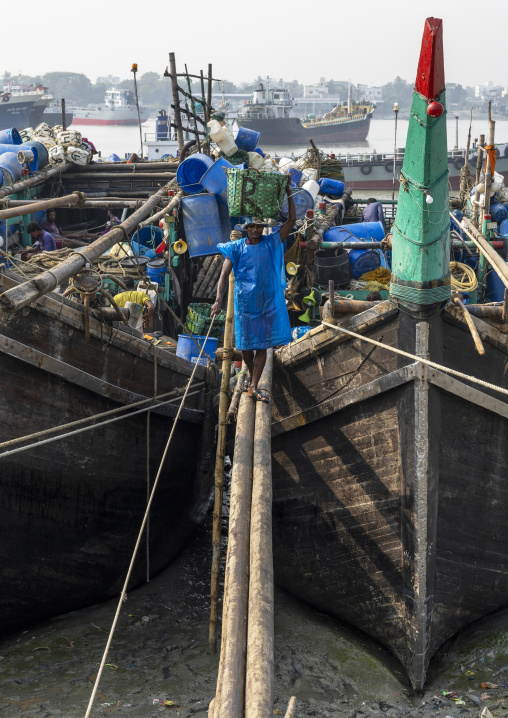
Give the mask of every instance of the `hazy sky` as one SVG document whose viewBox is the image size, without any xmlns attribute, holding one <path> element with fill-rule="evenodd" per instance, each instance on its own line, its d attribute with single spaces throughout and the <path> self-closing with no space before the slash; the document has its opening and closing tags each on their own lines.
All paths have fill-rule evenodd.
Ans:
<svg viewBox="0 0 508 718">
<path fill-rule="evenodd" d="M 74 3 L 52 0 L 50 16 L 32 26 L 34 35 L 23 39 L 17 31 L 3 32 L 0 47 L 0 75 L 5 70 L 33 75 L 60 70 L 82 72 L 93 80 L 100 75 L 129 76 L 132 62 L 138 62 L 140 74 L 147 71 L 163 72 L 168 62 L 168 51 L 175 51 L 178 71 L 187 63 L 190 72 L 205 70 L 209 61 L 213 64 L 214 76 L 238 82 L 265 75 L 308 83 L 315 82 L 321 77 L 371 84 L 384 84 L 399 75 L 410 82 L 414 80 L 425 16 L 443 18 L 446 80 L 472 86 L 491 79 L 495 84 L 508 85 L 508 66 L 505 38 L 508 26 L 508 0 L 426 0 L 360 0 L 341 2 L 334 0 L 239 0 L 235 2 L 202 0 L 150 0 L 146 2 L 99 0 Z M 30 0 L 24 10 L 34 9 L 38 14 L 40 5 Z M 489 38 L 489 19 L 492 34 Z"/>
</svg>

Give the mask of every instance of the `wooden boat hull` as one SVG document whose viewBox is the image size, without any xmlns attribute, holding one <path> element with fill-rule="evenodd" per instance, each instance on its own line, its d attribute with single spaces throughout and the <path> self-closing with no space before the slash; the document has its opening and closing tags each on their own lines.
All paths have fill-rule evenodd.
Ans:
<svg viewBox="0 0 508 718">
<path fill-rule="evenodd" d="M 147 414 L 142 414 L 1 459 L 0 524 L 1 528 L 0 553 L 3 575 L 0 597 L 3 632 L 120 594 L 147 502 Z M 99 322 L 91 320 L 91 340 L 84 344 L 80 311 L 67 300 L 44 297 L 37 304 L 13 315 L 0 314 L 0 437 L 4 441 L 89 416 L 153 395 L 154 383 L 154 349 L 144 341 L 104 326 L 101 340 Z M 201 456 L 203 425 L 203 387 L 188 399 L 165 460 L 149 521 L 149 553 L 144 540 L 134 567 L 131 588 L 167 565 L 208 509 L 211 496 L 210 476 L 204 471 Z M 179 403 L 150 411 L 149 434 L 150 487 L 154 480 Z M 161 350 L 157 356 L 157 392 L 161 394 L 186 385 L 193 366 Z M 204 368 L 198 367 L 197 378 L 203 380 Z"/>
<path fill-rule="evenodd" d="M 403 664 L 415 689 L 422 689 L 430 659 L 442 643 L 468 623 L 508 603 L 508 529 L 504 519 L 508 502 L 508 407 L 503 396 L 456 379 L 371 344 L 322 328 L 278 352 L 279 361 L 274 375 L 273 454 L 274 507 L 274 560 L 276 581 L 317 608 L 353 624 L 383 643 Z M 479 320 L 485 335 L 486 357 L 478 357 L 468 331 L 456 316 L 446 313 L 430 320 L 430 355 L 433 361 L 503 386 L 507 350 L 504 336 Z M 417 337 L 426 327 L 386 303 L 353 319 L 351 329 L 414 354 Z"/>
</svg>

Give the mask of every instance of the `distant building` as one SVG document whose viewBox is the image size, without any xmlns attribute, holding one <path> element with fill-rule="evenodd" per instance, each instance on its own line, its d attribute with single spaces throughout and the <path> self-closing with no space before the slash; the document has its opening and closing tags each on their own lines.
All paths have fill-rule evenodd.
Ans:
<svg viewBox="0 0 508 718">
<path fill-rule="evenodd" d="M 481 101 L 498 100 L 505 95 L 508 88 L 504 87 L 504 88 L 500 85 L 494 85 L 493 81 L 489 81 L 475 86 L 475 98 Z"/>
<path fill-rule="evenodd" d="M 96 84 L 102 84 L 111 87 L 118 86 L 122 80 L 118 77 L 113 76 L 111 75 L 107 75 L 109 76 L 97 77 Z"/>
<path fill-rule="evenodd" d="M 303 94 L 304 98 L 313 99 L 320 99 L 324 97 L 328 94 L 328 87 L 325 81 L 325 77 L 321 77 L 318 83 L 311 85 L 305 85 Z"/>
<path fill-rule="evenodd" d="M 378 86 L 370 86 L 362 84 L 358 84 L 356 91 L 356 100 L 364 99 L 368 101 L 377 105 L 381 104 L 383 102 L 383 98 L 382 87 Z"/>
</svg>

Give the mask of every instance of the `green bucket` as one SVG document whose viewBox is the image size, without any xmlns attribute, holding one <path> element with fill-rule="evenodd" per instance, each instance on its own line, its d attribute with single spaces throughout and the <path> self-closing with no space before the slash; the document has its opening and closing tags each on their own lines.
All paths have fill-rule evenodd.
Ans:
<svg viewBox="0 0 508 718">
<path fill-rule="evenodd" d="M 244 170 L 233 168 L 226 169 L 227 177 L 228 206 L 230 216 L 252 216 L 262 218 L 272 218 L 277 219 L 286 194 L 287 182 L 287 176 L 276 173 L 262 173 L 253 169 Z"/>
</svg>

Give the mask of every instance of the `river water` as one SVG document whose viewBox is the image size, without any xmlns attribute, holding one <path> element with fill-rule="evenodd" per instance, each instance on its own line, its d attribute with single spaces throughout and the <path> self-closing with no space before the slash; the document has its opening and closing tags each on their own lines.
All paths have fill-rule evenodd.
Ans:
<svg viewBox="0 0 508 718">
<path fill-rule="evenodd" d="M 81 131 L 84 136 L 92 140 L 104 159 L 114 152 L 122 158 L 130 153 L 139 151 L 140 145 L 139 127 L 89 126 L 81 126 L 72 124 L 72 128 Z M 393 152 L 395 140 L 395 128 L 393 119 L 374 119 L 371 123 L 368 139 L 364 142 L 344 143 L 340 145 L 322 145 L 323 150 L 339 154 L 375 151 L 379 153 Z M 508 142 L 508 120 L 496 121 L 496 140 L 499 144 Z M 308 150 L 308 145 L 291 147 L 270 147 L 269 151 L 273 154 L 300 154 Z M 408 124 L 408 120 L 399 119 L 397 126 L 397 136 L 396 143 L 399 148 L 405 146 Z M 456 123 L 452 116 L 448 116 L 447 121 L 448 145 L 450 149 L 455 146 L 456 132 Z M 465 119 L 458 122 L 458 129 L 459 147 L 465 147 L 469 126 L 469 121 Z M 472 139 L 477 138 L 479 134 L 487 132 L 487 119 L 473 119 L 472 132 Z M 155 118 L 150 118 L 142 127 L 143 139 L 145 134 L 153 134 L 155 130 Z M 264 148 L 262 135 L 260 141 L 260 146 Z"/>
</svg>

